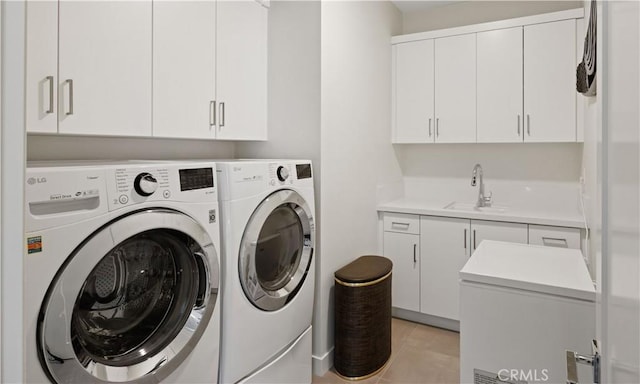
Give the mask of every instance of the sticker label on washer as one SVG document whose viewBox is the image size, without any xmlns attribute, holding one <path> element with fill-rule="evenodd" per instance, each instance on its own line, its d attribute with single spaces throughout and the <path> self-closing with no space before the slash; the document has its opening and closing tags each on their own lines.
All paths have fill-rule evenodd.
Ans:
<svg viewBox="0 0 640 384">
<path fill-rule="evenodd" d="M 209 223 L 215 223 L 216 221 L 216 211 L 214 208 L 213 210 L 209 210 Z"/>
<path fill-rule="evenodd" d="M 40 236 L 32 236 L 34 237 L 29 237 L 27 238 L 27 242 L 28 254 L 42 252 L 42 237 Z"/>
</svg>

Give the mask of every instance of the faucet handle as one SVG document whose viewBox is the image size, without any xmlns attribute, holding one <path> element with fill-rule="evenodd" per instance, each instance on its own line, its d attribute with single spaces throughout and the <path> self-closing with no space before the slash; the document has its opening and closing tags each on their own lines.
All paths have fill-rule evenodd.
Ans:
<svg viewBox="0 0 640 384">
<path fill-rule="evenodd" d="M 490 191 L 488 196 L 484 196 L 484 200 L 485 206 L 490 206 L 492 202 L 492 191 Z"/>
</svg>

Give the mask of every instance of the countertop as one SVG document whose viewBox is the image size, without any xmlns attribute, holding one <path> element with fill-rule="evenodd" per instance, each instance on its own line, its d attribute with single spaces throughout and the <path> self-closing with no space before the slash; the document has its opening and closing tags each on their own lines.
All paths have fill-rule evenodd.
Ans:
<svg viewBox="0 0 640 384">
<path fill-rule="evenodd" d="M 421 215 L 474 219 L 483 220 L 509 222 L 579 228 L 584 228 L 584 220 L 581 213 L 569 210 L 564 211 L 558 210 L 553 211 L 539 207 L 535 208 L 527 208 L 511 206 L 506 206 L 505 212 L 489 212 L 477 210 L 472 211 L 447 209 L 443 208 L 453 201 L 439 201 L 423 199 L 404 198 L 381 204 L 376 208 L 380 212 L 391 212 Z M 500 207 L 499 203 L 496 207 Z"/>
<path fill-rule="evenodd" d="M 581 252 L 578 250 L 501 242 L 487 240 L 482 242 L 459 273 L 461 280 L 476 283 L 481 283 L 555 295 L 589 301 L 595 301 L 595 289 Z"/>
</svg>

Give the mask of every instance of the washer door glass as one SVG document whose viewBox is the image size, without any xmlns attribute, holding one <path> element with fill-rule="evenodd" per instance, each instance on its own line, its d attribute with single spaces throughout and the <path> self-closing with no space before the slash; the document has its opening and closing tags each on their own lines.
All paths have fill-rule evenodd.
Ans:
<svg viewBox="0 0 640 384">
<path fill-rule="evenodd" d="M 72 313 L 71 334 L 77 356 L 86 354 L 95 361 L 110 365 L 129 366 L 140 362 L 163 349 L 183 327 L 189 315 L 188 309 L 194 305 L 198 296 L 199 284 L 199 274 L 198 267 L 190 249 L 193 241 L 172 230 L 152 230 L 131 237 L 108 253 L 98 264 L 90 274 L 82 288 Z"/>
<path fill-rule="evenodd" d="M 211 315 L 217 294 L 218 281 L 211 273 L 218 274 L 217 257 L 207 233 L 192 219 L 174 211 L 157 210 L 140 212 L 119 220 L 95 234 L 72 256 L 60 274 L 43 306 L 43 322 L 39 325 L 43 344 L 42 352 L 52 377 L 59 382 L 84 382 L 99 379 L 112 382 L 156 380 L 170 373 L 171 369 L 163 369 L 168 361 L 178 362 L 185 358 L 195 343 L 188 340 L 200 337 Z M 125 236 L 126 230 L 132 230 L 133 234 Z M 76 299 L 69 304 L 66 299 L 72 297 Z M 115 241 L 108 242 L 112 235 Z M 75 366 L 77 371 L 68 370 Z M 211 263 L 211 255 L 216 262 Z"/>
<path fill-rule="evenodd" d="M 241 282 L 245 293 L 251 302 L 258 308 L 269 311 L 281 308 L 294 297 L 302 285 L 311 264 L 313 245 L 313 217 L 308 205 L 299 194 L 291 190 L 280 190 L 267 197 L 254 212 L 245 231 L 241 245 L 239 265 Z"/>
</svg>

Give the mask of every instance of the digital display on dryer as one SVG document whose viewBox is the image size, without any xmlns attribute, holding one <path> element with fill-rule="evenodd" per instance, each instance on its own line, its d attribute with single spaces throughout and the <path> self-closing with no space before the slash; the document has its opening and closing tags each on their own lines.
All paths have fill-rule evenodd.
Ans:
<svg viewBox="0 0 640 384">
<path fill-rule="evenodd" d="M 198 168 L 194 169 L 179 169 L 180 187 L 181 191 L 195 190 L 198 189 L 210 188 L 214 187 L 214 177 L 212 168 Z"/>
<path fill-rule="evenodd" d="M 309 164 L 296 164 L 296 169 L 297 179 L 304 179 L 311 178 L 312 176 L 311 165 Z"/>
</svg>

